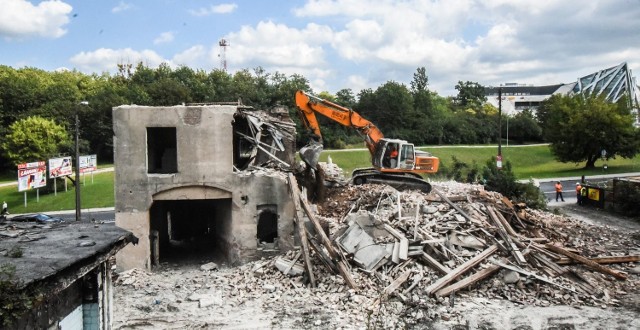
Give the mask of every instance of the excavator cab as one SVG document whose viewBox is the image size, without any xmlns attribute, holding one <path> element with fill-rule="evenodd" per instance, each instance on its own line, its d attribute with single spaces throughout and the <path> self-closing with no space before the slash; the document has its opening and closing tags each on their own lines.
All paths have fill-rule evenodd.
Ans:
<svg viewBox="0 0 640 330">
<path fill-rule="evenodd" d="M 388 139 L 382 138 L 376 145 L 373 160 L 373 166 L 383 171 L 388 171 L 409 170 L 413 169 L 415 161 L 415 156 L 414 145 L 403 140 L 393 139 Z"/>
</svg>

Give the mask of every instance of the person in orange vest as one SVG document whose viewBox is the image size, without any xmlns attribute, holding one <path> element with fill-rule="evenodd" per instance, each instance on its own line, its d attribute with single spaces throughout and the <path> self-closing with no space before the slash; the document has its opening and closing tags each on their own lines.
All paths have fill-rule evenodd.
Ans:
<svg viewBox="0 0 640 330">
<path fill-rule="evenodd" d="M 578 182 L 576 182 L 576 192 L 577 204 L 582 205 L 581 192 L 582 187 L 580 183 Z"/>
<path fill-rule="evenodd" d="M 562 202 L 564 202 L 563 193 L 562 195 L 563 188 L 561 183 L 559 182 L 561 181 L 557 181 L 555 185 L 556 195 L 556 202 L 558 202 L 558 198 L 560 198 Z"/>
</svg>

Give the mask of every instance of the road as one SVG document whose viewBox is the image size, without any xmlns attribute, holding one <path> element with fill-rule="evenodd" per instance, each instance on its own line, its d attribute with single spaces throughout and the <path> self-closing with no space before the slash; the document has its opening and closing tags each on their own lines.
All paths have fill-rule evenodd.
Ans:
<svg viewBox="0 0 640 330">
<path fill-rule="evenodd" d="M 95 209 L 83 210 L 81 214 L 83 220 L 90 221 L 94 220 L 97 222 L 101 222 L 108 223 L 115 222 L 115 211 L 111 208 L 104 208 L 102 209 Z M 42 212 L 49 215 L 62 217 L 66 221 L 75 221 L 75 209 L 70 211 L 52 212 Z"/>
<path fill-rule="evenodd" d="M 555 188 L 554 186 L 557 181 L 560 181 L 563 187 L 563 196 L 566 203 L 577 203 L 575 188 L 575 183 L 581 181 L 581 177 L 569 177 L 567 178 L 538 179 L 540 189 L 546 196 L 550 206 L 556 205 L 555 196 Z M 602 175 L 585 177 L 585 181 L 588 183 L 594 183 L 606 181 L 613 178 L 628 177 L 633 177 L 640 176 L 640 173 L 623 173 L 619 174 Z M 521 182 L 526 182 L 529 180 L 521 180 Z M 563 203 L 560 199 L 557 203 Z"/>
</svg>

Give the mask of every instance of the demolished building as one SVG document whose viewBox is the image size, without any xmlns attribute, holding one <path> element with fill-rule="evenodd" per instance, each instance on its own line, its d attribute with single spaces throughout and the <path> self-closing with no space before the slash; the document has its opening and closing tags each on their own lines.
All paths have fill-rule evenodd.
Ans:
<svg viewBox="0 0 640 330">
<path fill-rule="evenodd" d="M 115 216 L 117 225 L 131 231 L 140 238 L 140 245 L 126 247 L 118 256 L 118 264 L 121 269 L 149 268 L 173 257 L 182 258 L 205 256 L 234 263 L 241 263 L 269 253 L 286 251 L 293 246 L 293 220 L 294 207 L 290 199 L 285 175 L 280 171 L 271 171 L 267 168 L 291 169 L 294 164 L 295 146 L 295 124 L 289 119 L 287 109 L 277 108 L 267 113 L 237 104 L 200 104 L 166 107 L 156 107 L 129 105 L 113 108 L 115 164 Z"/>
</svg>

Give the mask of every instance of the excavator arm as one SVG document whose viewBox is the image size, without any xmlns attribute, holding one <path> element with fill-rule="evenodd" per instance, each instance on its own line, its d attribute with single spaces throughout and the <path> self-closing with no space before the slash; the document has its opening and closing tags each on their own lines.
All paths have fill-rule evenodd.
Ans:
<svg viewBox="0 0 640 330">
<path fill-rule="evenodd" d="M 375 151 L 376 143 L 384 137 L 383 133 L 371 122 L 362 117 L 351 109 L 344 107 L 332 102 L 304 92 L 305 91 L 297 90 L 295 100 L 305 126 L 313 132 L 319 139 L 320 148 L 317 144 L 312 144 L 300 152 L 302 158 L 309 164 L 312 156 L 319 156 L 321 150 L 321 139 L 322 137 L 319 124 L 316 116 L 316 112 L 344 126 L 354 128 L 363 138 L 372 156 Z M 310 163 L 317 163 L 317 157 L 315 161 Z"/>
</svg>

